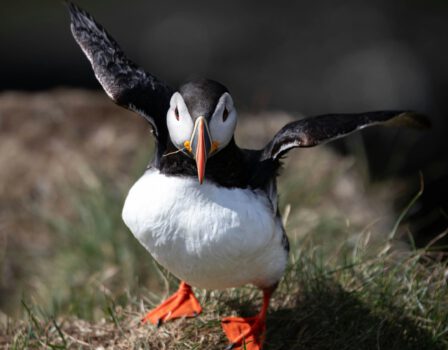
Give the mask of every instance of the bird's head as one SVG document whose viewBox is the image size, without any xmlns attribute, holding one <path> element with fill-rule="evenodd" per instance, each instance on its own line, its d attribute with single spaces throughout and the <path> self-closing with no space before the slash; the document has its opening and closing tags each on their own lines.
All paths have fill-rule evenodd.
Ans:
<svg viewBox="0 0 448 350">
<path fill-rule="evenodd" d="M 180 87 L 179 91 L 173 94 L 170 101 L 170 106 L 167 115 L 167 125 L 170 138 L 175 147 L 196 161 L 199 182 L 203 183 L 207 159 L 211 157 L 227 146 L 232 139 L 236 125 L 237 115 L 232 98 L 226 87 L 219 83 L 211 80 L 200 80 L 187 83 Z"/>
</svg>

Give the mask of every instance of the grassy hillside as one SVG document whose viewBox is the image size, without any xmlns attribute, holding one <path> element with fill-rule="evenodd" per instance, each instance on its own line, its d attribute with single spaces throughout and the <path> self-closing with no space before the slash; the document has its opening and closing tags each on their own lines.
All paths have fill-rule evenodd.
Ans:
<svg viewBox="0 0 448 350">
<path fill-rule="evenodd" d="M 0 165 L 7 170 L 0 173 L 0 236 L 4 247 L 0 252 L 1 281 L 0 286 L 0 346 L 12 349 L 44 348 L 57 349 L 85 349 L 101 347 L 119 349 L 212 349 L 227 345 L 218 321 L 222 316 L 254 314 L 260 305 L 260 293 L 251 287 L 220 291 L 195 290 L 205 312 L 196 319 L 180 320 L 157 328 L 139 324 L 143 313 L 175 290 L 177 281 L 155 263 L 121 223 L 121 209 L 127 190 L 144 169 L 152 148 L 149 134 L 143 123 L 131 114 L 114 106 L 101 95 L 76 91 L 56 91 L 46 94 L 33 95 L 5 94 L 0 97 Z M 448 318 L 447 265 L 433 258 L 436 242 L 425 250 L 416 250 L 397 239 L 407 234 L 406 226 L 397 226 L 405 212 L 393 213 L 390 202 L 403 186 L 398 183 L 367 184 L 360 175 L 358 163 L 353 159 L 340 157 L 324 147 L 298 151 L 287 160 L 280 182 L 281 206 L 292 248 L 288 270 L 274 297 L 268 317 L 266 349 L 448 349 Z M 236 140 L 246 147 L 261 146 L 270 135 L 291 117 L 276 112 L 267 115 L 243 116 Z"/>
</svg>

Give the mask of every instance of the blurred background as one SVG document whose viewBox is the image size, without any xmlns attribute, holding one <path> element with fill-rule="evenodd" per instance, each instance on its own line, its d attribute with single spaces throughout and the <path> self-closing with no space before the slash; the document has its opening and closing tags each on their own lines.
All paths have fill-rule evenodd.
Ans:
<svg viewBox="0 0 448 350">
<path fill-rule="evenodd" d="M 422 247 L 448 228 L 448 44 L 448 2 L 443 0 L 247 1 L 230 0 L 223 2 L 195 1 L 96 1 L 78 0 L 77 4 L 89 11 L 120 44 L 129 57 L 152 73 L 176 86 L 194 77 L 208 77 L 222 82 L 229 88 L 243 117 L 247 132 L 239 140 L 243 146 L 251 145 L 255 124 L 269 124 L 264 141 L 287 120 L 309 115 L 389 109 L 410 109 L 427 114 L 434 125 L 431 130 L 422 132 L 400 129 L 373 129 L 332 144 L 340 158 L 328 159 L 325 153 L 309 153 L 328 161 L 327 171 L 346 167 L 349 158 L 363 184 L 350 187 L 354 192 L 375 188 L 376 183 L 395 183 L 386 189 L 392 193 L 383 204 L 390 212 L 399 213 L 420 188 L 419 172 L 423 173 L 425 189 L 417 204 L 413 206 L 406 219 L 416 244 Z M 104 201 L 91 206 L 116 213 L 116 222 L 91 220 L 89 229 L 108 233 L 118 225 L 123 194 L 138 175 L 150 154 L 151 142 L 143 122 L 114 106 L 101 91 L 88 62 L 71 36 L 67 11 L 61 1 L 3 0 L 0 16 L 0 163 L 0 214 L 2 278 L 0 288 L 0 306 L 6 311 L 11 300 L 31 285 L 22 278 L 35 272 L 23 262 L 32 261 L 34 255 L 48 257 L 47 265 L 55 263 L 54 242 L 45 234 L 50 226 L 68 234 L 59 238 L 66 243 L 66 255 L 85 233 L 84 228 L 74 227 L 70 219 L 89 214 L 78 202 Z M 117 193 L 100 196 L 89 194 L 71 203 L 72 195 L 81 191 L 68 180 L 75 174 L 88 186 L 101 190 L 101 186 L 118 188 Z M 312 175 L 315 158 L 293 169 L 294 173 Z M 63 210 L 65 219 L 50 217 L 51 210 Z M 73 262 L 73 276 L 84 269 Z M 352 221 L 361 215 L 355 208 L 351 208 Z M 86 249 L 94 252 L 98 244 L 96 240 Z M 43 282 L 33 281 L 33 288 L 43 288 Z M 118 265 L 131 258 L 118 256 Z M 90 158 L 87 163 L 79 160 L 80 154 Z M 145 151 L 138 150 L 139 142 L 145 142 Z M 58 192 L 50 191 L 57 182 L 60 186 Z M 37 215 L 44 218 L 37 223 L 31 219 Z M 114 201 L 118 204 L 111 209 L 107 206 Z M 105 271 L 114 276 L 114 269 Z"/>
</svg>

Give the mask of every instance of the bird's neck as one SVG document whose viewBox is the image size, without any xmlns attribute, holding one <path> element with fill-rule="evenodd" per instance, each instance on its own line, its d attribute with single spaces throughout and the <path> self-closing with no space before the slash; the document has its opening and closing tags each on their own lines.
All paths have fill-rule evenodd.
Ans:
<svg viewBox="0 0 448 350">
<path fill-rule="evenodd" d="M 227 187 L 237 187 L 246 188 L 248 185 L 248 174 L 247 163 L 243 152 L 236 144 L 233 138 L 226 147 L 208 159 L 206 164 L 205 177 L 206 181 L 211 181 L 220 186 Z M 191 158 L 179 150 L 169 141 L 163 153 L 159 156 L 158 163 L 158 167 L 161 172 L 167 175 L 180 176 L 197 177 L 197 170 L 195 161 Z"/>
</svg>

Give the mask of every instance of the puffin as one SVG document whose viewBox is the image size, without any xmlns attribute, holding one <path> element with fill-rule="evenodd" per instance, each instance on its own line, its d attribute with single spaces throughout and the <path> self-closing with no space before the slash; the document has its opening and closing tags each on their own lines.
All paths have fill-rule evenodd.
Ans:
<svg viewBox="0 0 448 350">
<path fill-rule="evenodd" d="M 142 318 L 142 322 L 159 326 L 163 323 L 179 318 L 195 317 L 201 313 L 202 308 L 191 286 L 209 290 L 232 288 L 250 284 L 260 288 L 263 296 L 261 310 L 253 317 L 226 317 L 220 322 L 229 342 L 227 349 L 262 350 L 266 326 L 266 317 L 271 297 L 280 281 L 288 262 L 289 244 L 278 206 L 277 183 L 282 158 L 292 149 L 316 146 L 340 138 L 369 126 L 381 124 L 393 124 L 424 128 L 427 120 L 420 114 L 409 111 L 378 111 L 354 114 L 326 114 L 293 121 L 282 127 L 261 150 L 243 149 L 236 144 L 234 134 L 238 117 L 232 95 L 224 85 L 214 80 L 204 79 L 190 81 L 175 89 L 143 69 L 127 57 L 117 43 L 89 13 L 68 1 L 72 34 L 92 66 L 95 76 L 106 93 L 115 103 L 136 113 L 148 122 L 155 139 L 154 157 L 142 175 L 129 191 L 122 212 L 123 221 L 136 238 L 160 265 L 164 267 L 181 281 L 176 292 Z"/>
</svg>

